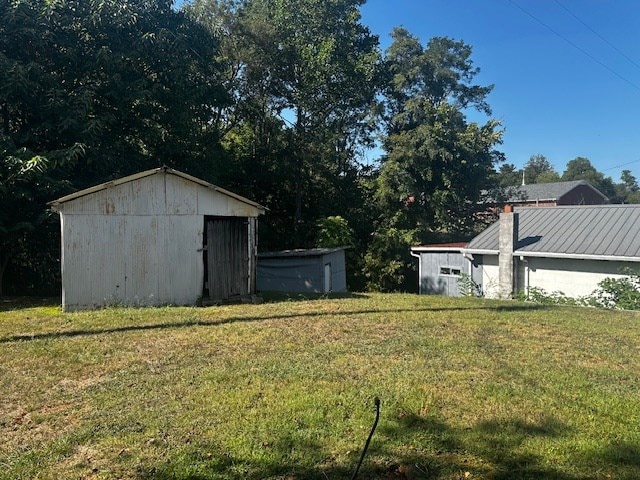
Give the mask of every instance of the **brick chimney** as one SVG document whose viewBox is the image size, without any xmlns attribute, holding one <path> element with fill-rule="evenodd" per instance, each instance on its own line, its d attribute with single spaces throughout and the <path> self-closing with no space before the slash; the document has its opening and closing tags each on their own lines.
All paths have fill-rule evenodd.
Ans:
<svg viewBox="0 0 640 480">
<path fill-rule="evenodd" d="M 498 293 L 500 298 L 512 298 L 514 293 L 516 260 L 513 253 L 515 251 L 518 239 L 518 214 L 514 212 L 511 205 L 506 205 L 503 213 L 500 214 L 499 233 L 499 258 Z"/>
</svg>

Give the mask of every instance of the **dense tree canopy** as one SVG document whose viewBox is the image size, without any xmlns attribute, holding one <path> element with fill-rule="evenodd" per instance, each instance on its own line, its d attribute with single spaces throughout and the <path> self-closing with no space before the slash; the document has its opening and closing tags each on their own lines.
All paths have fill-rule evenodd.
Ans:
<svg viewBox="0 0 640 480">
<path fill-rule="evenodd" d="M 280 212 L 274 244 L 286 239 L 291 242 L 304 243 L 312 240 L 317 218 L 337 214 L 350 215 L 335 209 L 335 205 L 361 202 L 356 185 L 359 175 L 356 151 L 371 139 L 371 118 L 378 91 L 377 80 L 380 58 L 377 39 L 360 21 L 359 7 L 363 0 L 335 0 L 324 2 L 308 0 L 254 0 L 250 1 L 198 0 L 189 8 L 197 17 L 227 34 L 223 46 L 224 53 L 234 67 L 229 73 L 229 83 L 238 102 L 226 117 L 234 120 L 228 134 L 233 138 L 224 145 L 236 168 L 230 170 L 220 165 L 229 183 L 239 185 L 263 173 L 254 169 L 254 165 L 261 162 L 256 156 L 270 157 L 268 169 L 275 173 L 267 183 L 257 179 L 251 181 L 261 187 L 254 193 L 268 196 L 267 206 Z M 228 158 L 220 158 L 220 162 L 229 165 Z M 324 202 L 328 195 L 334 202 Z M 246 151 L 247 143 L 254 145 Z M 271 142 L 264 145 L 265 137 Z"/>
<path fill-rule="evenodd" d="M 209 145 L 218 143 L 216 132 L 210 132 L 211 105 L 227 101 L 227 94 L 217 77 L 216 41 L 202 26 L 171 8 L 172 2 L 165 0 L 69 0 L 50 2 L 39 0 L 0 2 L 0 161 L 2 174 L 0 196 L 4 212 L 0 218 L 0 257 L 4 266 L 10 257 L 19 258 L 33 238 L 28 235 L 38 227 L 40 236 L 53 226 L 42 223 L 52 220 L 44 205 L 63 193 L 133 172 L 165 164 L 208 177 L 206 159 Z M 52 242 L 54 252 L 59 247 Z"/>
<path fill-rule="evenodd" d="M 471 48 L 464 43 L 446 38 L 433 38 L 425 47 L 405 29 L 398 28 L 392 33 L 393 41 L 385 56 L 387 79 L 384 104 L 383 145 L 385 152 L 377 181 L 376 196 L 380 213 L 372 247 L 378 250 L 368 255 L 369 283 L 371 287 L 385 289 L 402 287 L 397 282 L 406 280 L 406 274 L 398 273 L 409 266 L 408 249 L 410 243 L 469 237 L 476 226 L 474 213 L 483 207 L 479 203 L 481 191 L 490 187 L 490 179 L 495 166 L 503 157 L 495 148 L 501 141 L 502 133 L 497 122 L 491 119 L 483 125 L 468 122 L 464 112 L 465 108 L 473 108 L 491 114 L 486 98 L 492 88 L 472 84 L 477 71 L 471 60 Z M 385 255 L 385 245 L 392 249 Z"/>
<path fill-rule="evenodd" d="M 493 86 L 476 85 L 471 45 L 440 36 L 423 43 L 404 28 L 394 29 L 390 48 L 381 53 L 378 38 L 360 21 L 361 0 L 192 0 L 176 11 L 171 0 L 17 0 L 0 2 L 0 278 L 12 293 L 34 291 L 39 284 L 57 288 L 58 224 L 45 203 L 79 188 L 165 164 L 219 184 L 266 205 L 270 212 L 261 220 L 260 241 L 262 250 L 348 243 L 352 288 L 399 289 L 415 288 L 408 248 L 411 243 L 466 239 L 478 228 L 475 212 L 482 208 L 482 192 L 520 182 L 523 173 L 512 164 L 500 165 L 501 126 L 492 118 L 488 98 Z M 585 178 L 613 199 L 640 201 L 637 180 L 627 171 L 618 185 L 594 169 L 586 158 L 571 160 L 561 179 Z M 533 156 L 524 169 L 527 183 L 560 179 L 545 157 Z M 470 108 L 487 114 L 485 123 L 471 122 L 466 118 Z M 374 146 L 383 152 L 379 161 L 364 161 L 364 152 Z"/>
<path fill-rule="evenodd" d="M 545 156 L 540 154 L 536 154 L 531 156 L 524 167 L 523 179 L 525 184 L 547 183 L 560 181 L 560 175 L 558 174 L 553 166 Z"/>
</svg>

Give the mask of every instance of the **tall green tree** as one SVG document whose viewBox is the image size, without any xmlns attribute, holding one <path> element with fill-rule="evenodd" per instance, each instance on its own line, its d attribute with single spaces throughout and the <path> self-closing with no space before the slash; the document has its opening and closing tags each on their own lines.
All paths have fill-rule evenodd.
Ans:
<svg viewBox="0 0 640 480">
<path fill-rule="evenodd" d="M 19 147 L 25 146 L 40 153 L 81 144 L 86 149 L 81 164 L 73 173 L 74 181 L 88 183 L 98 178 L 113 177 L 153 166 L 167 164 L 194 171 L 203 159 L 209 138 L 203 135 L 211 121 L 211 105 L 225 101 L 225 92 L 218 78 L 216 52 L 217 42 L 207 31 L 181 13 L 174 11 L 170 0 L 67 0 L 56 2 L 40 0 L 19 0 L 11 3 L 2 19 L 1 51 L 8 68 L 4 83 L 10 87 L 3 110 L 9 133 Z M 20 95 L 27 85 L 30 96 Z"/>
<path fill-rule="evenodd" d="M 522 170 L 518 169 L 514 164 L 504 163 L 500 167 L 496 174 L 496 178 L 495 180 L 498 186 L 502 188 L 515 187 L 521 185 L 522 181 Z"/>
<path fill-rule="evenodd" d="M 584 180 L 588 182 L 609 198 L 610 203 L 619 203 L 620 201 L 617 195 L 614 183 L 610 177 L 606 177 L 603 173 L 598 171 L 592 164 L 588 158 L 582 157 L 576 157 L 567 163 L 566 168 L 562 176 L 562 181 L 579 180 Z"/>
<path fill-rule="evenodd" d="M 380 168 L 376 195 L 381 213 L 375 234 L 381 239 L 389 232 L 396 232 L 387 243 L 392 246 L 399 242 L 436 241 L 469 236 L 475 227 L 474 212 L 478 211 L 481 191 L 490 186 L 495 165 L 504 158 L 496 149 L 503 136 L 497 121 L 489 120 L 484 124 L 468 122 L 465 113 L 467 108 L 474 108 L 488 114 L 492 113 L 486 99 L 493 87 L 476 85 L 472 83 L 478 71 L 471 60 L 472 48 L 463 42 L 444 38 L 434 38 L 425 46 L 405 29 L 397 28 L 392 33 L 393 42 L 384 55 L 388 84 L 385 94 L 385 114 L 383 146 L 386 153 Z M 408 276 L 400 272 L 405 266 L 390 250 L 388 258 L 381 252 L 373 256 L 370 270 L 386 271 L 388 275 Z M 394 282 L 381 278 L 370 283 L 373 288 Z M 405 260 L 409 251 L 404 244 Z"/>
<path fill-rule="evenodd" d="M 617 199 L 620 203 L 632 204 L 636 204 L 640 203 L 640 187 L 635 176 L 634 176 L 630 170 L 623 170 L 620 178 L 621 182 L 614 185 Z"/>
<path fill-rule="evenodd" d="M 360 21 L 361 0 L 333 0 L 322 2 L 311 0 L 247 0 L 239 2 L 198 0 L 191 8 L 198 17 L 227 33 L 225 54 L 230 60 L 229 81 L 238 102 L 224 117 L 233 120 L 232 130 L 258 132 L 263 124 L 280 125 L 280 138 L 287 144 L 271 145 L 272 151 L 279 150 L 278 156 L 269 155 L 273 162 L 279 162 L 284 168 L 279 189 L 289 197 L 289 206 L 278 211 L 282 218 L 287 218 L 289 234 L 282 240 L 302 244 L 313 241 L 317 218 L 338 214 L 349 215 L 344 210 L 347 204 L 358 196 L 356 187 L 359 171 L 357 160 L 359 146 L 369 141 L 372 130 L 371 115 L 378 89 L 376 79 L 380 58 L 377 39 Z M 260 173 L 251 163 L 256 161 L 245 154 L 246 171 Z M 277 191 L 278 187 L 274 184 L 270 190 Z"/>
<path fill-rule="evenodd" d="M 524 180 L 526 184 L 530 184 L 547 183 L 560 181 L 560 176 L 553 166 L 545 156 L 540 154 L 536 154 L 531 156 L 524 167 Z"/>
<path fill-rule="evenodd" d="M 630 170 L 623 170 L 621 174 L 621 182 L 629 192 L 634 193 L 640 191 L 640 187 L 636 178 Z"/>
</svg>

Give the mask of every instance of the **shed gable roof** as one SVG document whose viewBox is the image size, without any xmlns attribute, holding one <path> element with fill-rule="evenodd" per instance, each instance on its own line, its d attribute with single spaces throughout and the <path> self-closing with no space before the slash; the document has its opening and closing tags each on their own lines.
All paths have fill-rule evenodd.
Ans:
<svg viewBox="0 0 640 480">
<path fill-rule="evenodd" d="M 592 206 L 561 206 L 550 208 L 521 207 L 514 210 L 519 214 L 518 241 L 514 254 L 526 256 L 589 258 L 608 260 L 640 261 L 640 205 L 594 205 Z M 473 239 L 465 250 L 470 253 L 498 254 L 499 220 Z"/>
<path fill-rule="evenodd" d="M 50 202 L 49 205 L 55 210 L 65 203 L 90 195 L 100 192 L 104 190 L 155 175 L 160 174 L 166 174 L 173 175 L 194 183 L 256 208 L 263 214 L 267 208 L 244 197 L 205 181 L 187 174 L 170 168 L 165 166 L 141 172 L 107 182 L 72 193 Z"/>
</svg>

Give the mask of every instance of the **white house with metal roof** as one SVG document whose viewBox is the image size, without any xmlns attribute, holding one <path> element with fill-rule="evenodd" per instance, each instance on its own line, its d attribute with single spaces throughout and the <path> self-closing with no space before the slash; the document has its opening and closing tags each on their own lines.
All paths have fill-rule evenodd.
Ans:
<svg viewBox="0 0 640 480">
<path fill-rule="evenodd" d="M 473 279 L 479 284 L 484 295 L 491 297 L 507 297 L 519 291 L 527 292 L 532 287 L 544 290 L 549 293 L 557 291 L 571 297 L 579 297 L 591 294 L 603 279 L 609 277 L 624 277 L 623 268 L 640 269 L 640 205 L 593 205 L 589 206 L 558 206 L 554 208 L 540 208 L 530 207 L 516 208 L 514 212 L 502 213 L 499 221 L 494 223 L 471 241 L 462 251 L 469 264 Z"/>
<path fill-rule="evenodd" d="M 51 207 L 60 214 L 62 238 L 61 262 L 62 274 L 62 300 L 65 311 L 111 305 L 160 305 L 167 304 L 194 305 L 202 296 L 215 302 L 253 294 L 256 290 L 257 217 L 266 211 L 262 206 L 241 196 L 184 173 L 165 167 L 142 172 L 80 191 L 51 202 Z"/>
</svg>

